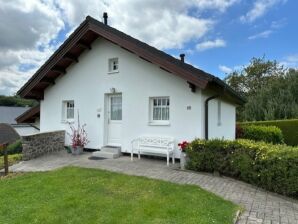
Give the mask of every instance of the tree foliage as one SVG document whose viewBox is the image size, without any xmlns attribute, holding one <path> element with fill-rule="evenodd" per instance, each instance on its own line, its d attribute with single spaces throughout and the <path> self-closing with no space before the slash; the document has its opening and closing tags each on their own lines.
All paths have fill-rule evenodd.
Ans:
<svg viewBox="0 0 298 224">
<path fill-rule="evenodd" d="M 37 105 L 38 103 L 37 101 L 33 100 L 24 99 L 17 96 L 8 96 L 0 95 L 0 106 L 18 106 L 23 107 L 27 106 L 31 107 Z"/>
<path fill-rule="evenodd" d="M 241 71 L 235 71 L 228 75 L 225 80 L 229 85 L 246 98 L 247 102 L 243 107 L 239 107 L 237 111 L 237 117 L 239 121 L 249 121 L 270 120 L 281 119 L 298 118 L 298 70 L 292 69 L 284 69 L 278 62 L 267 60 L 263 57 L 261 58 L 253 58 L 248 66 L 244 67 Z"/>
</svg>

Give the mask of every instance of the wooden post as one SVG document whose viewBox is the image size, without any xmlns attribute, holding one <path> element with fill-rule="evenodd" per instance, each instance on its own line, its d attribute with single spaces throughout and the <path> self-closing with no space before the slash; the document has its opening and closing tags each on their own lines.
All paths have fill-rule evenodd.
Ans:
<svg viewBox="0 0 298 224">
<path fill-rule="evenodd" d="M 9 144 L 2 144 L 1 146 L 0 144 L 0 149 L 4 150 L 3 151 L 4 163 L 5 176 L 8 175 L 9 170 L 8 166 L 9 167 L 8 163 L 8 159 L 7 146 Z"/>
<path fill-rule="evenodd" d="M 9 170 L 8 157 L 7 149 L 7 145 L 4 145 L 4 162 L 5 176 L 8 175 Z"/>
</svg>

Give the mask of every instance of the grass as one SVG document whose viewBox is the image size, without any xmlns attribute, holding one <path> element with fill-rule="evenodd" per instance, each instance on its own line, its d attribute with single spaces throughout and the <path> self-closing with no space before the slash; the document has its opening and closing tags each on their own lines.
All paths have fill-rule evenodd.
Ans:
<svg viewBox="0 0 298 224">
<path fill-rule="evenodd" d="M 22 156 L 21 154 L 11 154 L 13 155 L 8 155 L 8 162 L 10 166 L 16 163 L 21 160 Z M 3 156 L 0 156 L 0 170 L 4 168 L 4 160 Z"/>
<path fill-rule="evenodd" d="M 0 180 L 0 223 L 41 223 L 45 224 L 52 223 L 72 223 L 97 224 L 101 223 L 110 224 L 127 223 L 131 224 L 138 223 L 146 224 L 152 223 L 156 224 L 169 223 L 173 224 L 184 223 L 209 224 L 214 223 L 225 224 L 232 223 L 233 218 L 238 207 L 231 202 L 225 200 L 196 186 L 175 184 L 168 182 L 98 170 L 72 167 L 67 167 L 62 169 L 49 172 L 32 173 L 4 179 Z"/>
</svg>

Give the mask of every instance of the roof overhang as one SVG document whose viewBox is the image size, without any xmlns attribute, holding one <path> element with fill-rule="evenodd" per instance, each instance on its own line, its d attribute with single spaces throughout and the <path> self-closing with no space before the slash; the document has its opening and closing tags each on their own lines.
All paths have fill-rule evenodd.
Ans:
<svg viewBox="0 0 298 224">
<path fill-rule="evenodd" d="M 36 119 L 40 117 L 40 105 L 36 105 L 38 106 L 33 107 L 26 111 L 15 119 L 19 125 L 20 122 L 21 123 L 34 123 Z"/>
<path fill-rule="evenodd" d="M 86 50 L 91 50 L 93 42 L 98 38 L 103 38 L 113 43 L 145 60 L 158 66 L 162 69 L 168 72 L 178 76 L 195 86 L 204 89 L 207 87 L 208 83 L 212 82 L 215 77 L 205 72 L 179 60 L 140 41 L 98 21 L 89 16 L 84 20 L 80 25 L 69 37 L 38 70 L 18 92 L 21 97 L 33 99 L 42 100 L 44 96 L 44 91 L 47 87 L 55 84 L 55 79 L 59 76 L 66 74 L 68 68 L 71 64 L 79 62 L 79 56 Z"/>
</svg>

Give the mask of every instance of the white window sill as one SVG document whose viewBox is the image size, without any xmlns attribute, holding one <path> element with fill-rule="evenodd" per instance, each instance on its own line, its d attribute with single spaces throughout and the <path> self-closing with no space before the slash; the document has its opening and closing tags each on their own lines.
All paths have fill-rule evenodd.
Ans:
<svg viewBox="0 0 298 224">
<path fill-rule="evenodd" d="M 74 119 L 69 119 L 65 120 L 62 120 L 61 123 L 66 123 L 64 124 L 70 123 L 68 124 L 73 123 L 74 123 Z"/>
<path fill-rule="evenodd" d="M 117 71 L 109 71 L 108 74 L 115 74 L 119 73 L 119 70 L 115 70 Z"/>
<path fill-rule="evenodd" d="M 170 126 L 170 122 L 168 121 L 151 121 L 153 122 L 149 122 L 148 125 L 151 126 Z"/>
</svg>

